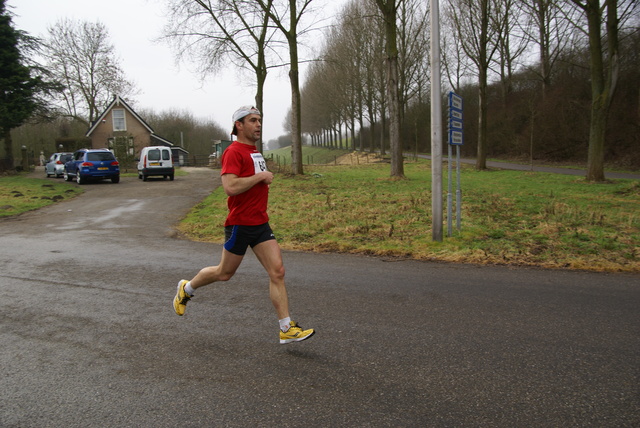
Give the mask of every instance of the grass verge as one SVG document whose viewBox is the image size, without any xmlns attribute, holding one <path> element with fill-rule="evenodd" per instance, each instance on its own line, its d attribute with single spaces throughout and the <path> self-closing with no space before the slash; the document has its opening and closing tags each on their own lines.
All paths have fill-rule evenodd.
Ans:
<svg viewBox="0 0 640 428">
<path fill-rule="evenodd" d="M 57 202 L 72 198 L 83 192 L 76 184 L 58 180 L 44 181 L 39 178 L 31 178 L 20 175 L 4 177 L 0 180 L 0 217 L 6 217 L 41 208 Z"/>
<path fill-rule="evenodd" d="M 451 236 L 438 243 L 431 240 L 431 171 L 429 161 L 405 162 L 406 180 L 389 179 L 389 164 L 306 166 L 304 176 L 277 175 L 270 192 L 270 222 L 283 249 L 324 252 L 340 252 L 392 257 L 484 264 L 504 264 L 614 272 L 640 272 L 640 182 L 633 180 L 617 180 L 603 184 L 592 184 L 574 176 L 529 172 L 499 170 L 479 172 L 469 166 L 462 167 L 462 228 Z M 218 188 L 186 217 L 178 228 L 192 240 L 223 243 L 223 224 L 227 213 L 224 192 Z M 446 173 L 443 200 L 446 206 Z"/>
</svg>

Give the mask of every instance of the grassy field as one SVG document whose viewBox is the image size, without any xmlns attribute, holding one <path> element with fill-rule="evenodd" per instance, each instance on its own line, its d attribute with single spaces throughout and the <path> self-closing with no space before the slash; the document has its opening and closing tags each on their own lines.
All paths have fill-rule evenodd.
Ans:
<svg viewBox="0 0 640 428">
<path fill-rule="evenodd" d="M 306 166 L 303 177 L 286 174 L 286 167 L 271 165 L 272 170 L 279 170 L 270 191 L 270 221 L 283 248 L 291 250 L 355 253 L 385 257 L 472 263 L 520 265 L 614 272 L 640 272 L 640 182 L 636 180 L 617 180 L 600 184 L 587 183 L 580 177 L 542 173 L 500 170 L 478 172 L 470 166 L 463 165 L 461 230 L 437 243 L 431 240 L 431 173 L 429 161 L 406 161 L 405 166 L 406 180 L 389 179 L 389 164 L 370 157 L 357 158 L 349 154 L 335 160 L 335 151 L 327 151 L 328 166 Z M 73 197 L 82 191 L 80 186 L 60 180 L 45 180 L 18 175 L 0 178 L 0 217 L 15 215 Z M 224 191 L 218 189 L 193 209 L 178 227 L 190 239 L 221 243 L 223 239 L 223 223 L 227 213 Z"/>
<path fill-rule="evenodd" d="M 74 197 L 83 191 L 74 183 L 69 183 L 62 180 L 44 180 L 37 178 L 29 178 L 23 175 L 0 177 L 0 217 L 12 216 L 24 212 L 41 208 L 48 205 Z"/>
<path fill-rule="evenodd" d="M 303 177 L 278 173 L 270 190 L 270 221 L 283 248 L 293 250 L 354 253 L 378 256 L 486 264 L 506 264 L 616 272 L 640 272 L 640 183 L 636 180 L 618 180 L 602 184 L 592 184 L 574 176 L 501 170 L 479 172 L 467 165 L 462 168 L 462 201 L 461 230 L 455 232 L 440 243 L 431 240 L 431 171 L 429 161 L 406 162 L 405 166 L 406 180 L 389 179 L 389 165 L 385 163 L 355 165 L 352 159 L 347 165 L 306 167 Z M 191 212 L 179 227 L 191 239 L 221 243 L 224 239 L 222 227 L 226 214 L 226 195 L 219 188 Z M 444 192 L 447 187 L 445 174 Z"/>
<path fill-rule="evenodd" d="M 19 175 L 0 177 L 0 217 L 12 216 L 25 212 L 38 209 L 74 197 L 83 192 L 82 188 L 78 186 L 75 182 L 66 182 L 61 179 L 55 179 L 43 180 L 40 178 L 31 178 L 26 176 L 26 174 L 19 174 Z M 137 172 L 129 172 L 127 173 L 121 173 L 121 177 L 137 177 Z M 177 168 L 175 172 L 175 176 L 184 176 L 189 173 Z M 42 172 L 42 178 L 44 178 L 44 172 Z"/>
</svg>

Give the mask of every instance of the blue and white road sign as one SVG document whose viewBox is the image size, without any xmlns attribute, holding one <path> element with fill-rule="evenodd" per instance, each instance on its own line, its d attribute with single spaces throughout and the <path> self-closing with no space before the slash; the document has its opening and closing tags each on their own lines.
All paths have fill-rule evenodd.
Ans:
<svg viewBox="0 0 640 428">
<path fill-rule="evenodd" d="M 463 98 L 453 92 L 449 92 L 448 135 L 448 143 L 451 145 L 463 145 Z"/>
</svg>

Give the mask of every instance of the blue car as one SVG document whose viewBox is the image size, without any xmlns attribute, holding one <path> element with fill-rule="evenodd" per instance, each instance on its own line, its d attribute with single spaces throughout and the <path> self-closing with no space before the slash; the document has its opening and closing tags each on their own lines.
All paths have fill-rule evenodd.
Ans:
<svg viewBox="0 0 640 428">
<path fill-rule="evenodd" d="M 120 179 L 119 163 L 112 152 L 106 149 L 81 149 L 74 153 L 72 159 L 65 163 L 64 170 L 64 177 L 66 181 L 71 181 L 75 178 L 78 184 L 83 184 L 92 179 L 100 180 L 103 179 L 110 179 L 114 183 L 118 183 Z"/>
</svg>

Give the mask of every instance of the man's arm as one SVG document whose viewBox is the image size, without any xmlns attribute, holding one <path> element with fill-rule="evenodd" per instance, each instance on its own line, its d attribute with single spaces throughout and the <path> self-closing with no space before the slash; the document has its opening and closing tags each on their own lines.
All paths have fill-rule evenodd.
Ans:
<svg viewBox="0 0 640 428">
<path fill-rule="evenodd" d="M 248 177 L 239 177 L 234 174 L 225 174 L 221 176 L 222 183 L 225 193 L 229 196 L 234 196 L 243 193 L 262 181 L 268 185 L 273 181 L 273 174 L 267 170 Z"/>
</svg>

